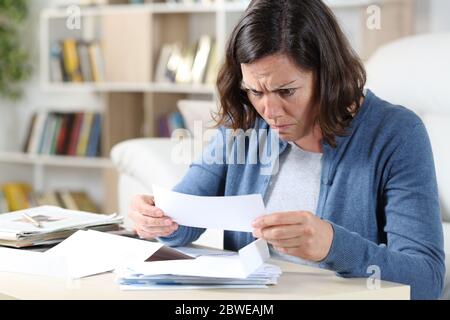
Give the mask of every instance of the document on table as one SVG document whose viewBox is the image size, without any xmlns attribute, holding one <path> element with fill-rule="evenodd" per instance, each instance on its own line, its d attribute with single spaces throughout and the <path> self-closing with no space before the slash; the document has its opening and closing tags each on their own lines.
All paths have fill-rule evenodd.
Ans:
<svg viewBox="0 0 450 320">
<path fill-rule="evenodd" d="M 51 257 L 61 257 L 67 260 L 70 278 L 80 278 L 114 270 L 117 266 L 127 262 L 143 262 L 164 246 L 159 243 L 129 238 L 91 230 L 86 231 L 80 230 L 56 246 L 46 251 L 44 255 Z"/>
<path fill-rule="evenodd" d="M 186 226 L 206 228 L 248 232 L 252 232 L 253 229 L 251 224 L 254 219 L 265 214 L 265 208 L 262 198 L 260 194 L 221 197 L 212 197 L 198 196 L 179 193 L 153 184 L 153 189 L 156 206 L 162 210 L 178 224 Z"/>
<path fill-rule="evenodd" d="M 68 266 L 66 260 L 62 257 L 55 256 L 51 257 L 46 256 L 43 252 L 36 252 L 18 249 L 4 248 L 0 248 L 0 272 L 7 272 L 29 274 L 43 276 L 60 277 L 65 278 L 68 274 Z"/>
</svg>

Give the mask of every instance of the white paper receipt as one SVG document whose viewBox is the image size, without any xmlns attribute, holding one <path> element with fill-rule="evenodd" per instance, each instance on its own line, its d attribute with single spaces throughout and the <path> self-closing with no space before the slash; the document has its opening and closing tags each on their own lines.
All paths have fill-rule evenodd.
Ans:
<svg viewBox="0 0 450 320">
<path fill-rule="evenodd" d="M 251 224 L 254 219 L 265 214 L 265 209 L 261 194 L 219 197 L 213 197 L 197 196 L 179 193 L 153 184 L 153 193 L 156 206 L 180 225 L 196 227 L 236 231 L 251 232 L 253 231 Z"/>
</svg>

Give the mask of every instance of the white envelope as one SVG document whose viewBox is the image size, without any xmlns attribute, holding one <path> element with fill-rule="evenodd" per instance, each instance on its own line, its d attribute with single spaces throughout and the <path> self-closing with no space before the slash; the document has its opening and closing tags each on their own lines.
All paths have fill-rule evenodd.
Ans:
<svg viewBox="0 0 450 320">
<path fill-rule="evenodd" d="M 80 278 L 114 270 L 117 266 L 127 262 L 144 261 L 161 248 L 163 244 L 159 243 L 130 238 L 91 230 L 86 231 L 80 230 L 56 246 L 46 251 L 44 254 L 51 257 L 60 257 L 67 259 L 69 278 Z"/>
<path fill-rule="evenodd" d="M 244 279 L 263 265 L 270 256 L 266 240 L 258 239 L 240 250 L 239 253 L 232 256 L 201 256 L 195 259 L 146 262 L 137 263 L 128 265 L 127 269 L 134 273 L 146 275 L 154 275 L 165 274 L 204 277 L 221 278 L 235 278 Z M 125 271 L 122 267 L 115 272 L 119 275 Z"/>
</svg>

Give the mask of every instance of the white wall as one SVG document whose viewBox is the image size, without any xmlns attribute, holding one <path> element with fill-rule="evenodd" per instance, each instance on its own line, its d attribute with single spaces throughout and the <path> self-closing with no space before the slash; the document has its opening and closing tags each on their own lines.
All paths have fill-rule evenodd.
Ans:
<svg viewBox="0 0 450 320">
<path fill-rule="evenodd" d="M 450 32 L 450 0 L 432 0 L 431 8 L 430 13 L 430 32 L 441 32 L 445 31 Z"/>
<path fill-rule="evenodd" d="M 450 0 L 415 0 L 416 2 L 417 21 L 416 22 L 416 30 L 418 33 L 441 32 L 450 32 Z"/>
</svg>

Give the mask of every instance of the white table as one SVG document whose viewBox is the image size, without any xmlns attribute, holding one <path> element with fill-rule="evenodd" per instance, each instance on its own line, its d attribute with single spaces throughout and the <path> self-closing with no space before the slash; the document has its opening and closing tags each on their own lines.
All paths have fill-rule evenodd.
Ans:
<svg viewBox="0 0 450 320">
<path fill-rule="evenodd" d="M 62 279 L 13 273 L 0 272 L 0 298 L 31 299 L 119 299 L 181 300 L 192 299 L 207 300 L 275 300 L 279 299 L 288 300 L 315 299 L 396 299 L 401 300 L 410 299 L 410 286 L 382 281 L 379 289 L 369 289 L 367 285 L 367 279 L 346 279 L 336 276 L 333 272 L 276 260 L 269 262 L 279 265 L 283 271 L 278 284 L 265 289 L 215 289 L 193 290 L 166 290 L 144 291 L 121 291 L 114 281 L 114 276 L 111 272 L 74 281 L 66 281 Z"/>
</svg>

